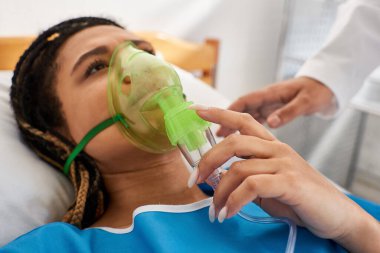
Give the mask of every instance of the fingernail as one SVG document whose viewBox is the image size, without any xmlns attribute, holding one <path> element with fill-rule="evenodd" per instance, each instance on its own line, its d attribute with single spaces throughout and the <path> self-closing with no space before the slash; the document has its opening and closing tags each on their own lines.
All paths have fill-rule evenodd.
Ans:
<svg viewBox="0 0 380 253">
<path fill-rule="evenodd" d="M 212 224 L 215 220 L 215 207 L 213 203 L 212 202 L 209 208 L 209 219 Z"/>
<path fill-rule="evenodd" d="M 196 169 L 197 167 L 198 173 L 196 180 L 196 184 L 200 184 L 203 183 L 204 179 L 203 179 L 201 174 L 200 173 L 199 168 L 197 165 Z"/>
<path fill-rule="evenodd" d="M 207 110 L 210 108 L 204 105 L 194 104 L 193 104 L 189 106 L 188 109 L 195 110 Z"/>
<path fill-rule="evenodd" d="M 267 121 L 270 126 L 273 127 L 277 127 L 281 122 L 281 121 L 280 117 L 276 114 L 272 115 L 268 118 L 268 120 Z"/>
<path fill-rule="evenodd" d="M 194 187 L 193 186 L 198 178 L 199 174 L 199 171 L 197 167 L 193 170 L 193 171 L 189 177 L 188 182 L 187 181 L 188 188 Z"/>
<path fill-rule="evenodd" d="M 227 215 L 227 212 L 228 210 L 226 206 L 224 206 L 219 213 L 218 218 L 219 223 L 222 223 L 225 219 Z"/>
<path fill-rule="evenodd" d="M 203 177 L 202 179 L 200 175 L 198 175 L 196 181 L 197 184 L 199 184 L 203 183 L 204 179 L 203 181 Z"/>
</svg>

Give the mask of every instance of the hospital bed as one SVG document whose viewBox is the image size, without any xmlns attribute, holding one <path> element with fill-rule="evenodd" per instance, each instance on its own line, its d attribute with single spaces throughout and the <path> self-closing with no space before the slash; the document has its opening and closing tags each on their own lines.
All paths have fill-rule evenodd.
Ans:
<svg viewBox="0 0 380 253">
<path fill-rule="evenodd" d="M 14 37 L 0 38 L 0 158 L 1 164 L 0 187 L 0 247 L 20 235 L 34 228 L 46 223 L 59 220 L 63 215 L 71 203 L 74 195 L 72 188 L 68 180 L 60 173 L 42 161 L 28 148 L 22 143 L 18 131 L 9 102 L 9 90 L 11 83 L 12 71 L 20 56 L 33 40 L 35 36 L 27 36 L 23 37 Z M 193 43 L 176 38 L 166 34 L 153 32 L 138 32 L 141 36 L 153 44 L 160 55 L 170 62 L 176 65 L 176 70 L 179 75 L 186 95 L 188 99 L 200 104 L 222 107 L 227 107 L 230 102 L 209 85 L 215 85 L 215 78 L 218 56 L 218 40 L 207 40 L 203 43 Z M 195 78 L 194 73 L 199 79 Z"/>
</svg>

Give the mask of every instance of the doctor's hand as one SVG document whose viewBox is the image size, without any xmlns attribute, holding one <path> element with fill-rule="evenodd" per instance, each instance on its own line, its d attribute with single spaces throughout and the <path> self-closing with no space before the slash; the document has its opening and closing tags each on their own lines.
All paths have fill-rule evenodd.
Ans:
<svg viewBox="0 0 380 253">
<path fill-rule="evenodd" d="M 241 97 L 230 105 L 229 109 L 234 111 L 250 113 L 255 119 L 261 123 L 267 123 L 269 127 L 274 128 L 280 127 L 301 115 L 308 115 L 319 112 L 323 112 L 330 110 L 336 106 L 333 92 L 328 87 L 316 80 L 306 77 L 300 77 L 276 83 L 264 88 Z M 216 135 L 223 136 L 228 135 L 231 131 L 223 125 Z"/>
<path fill-rule="evenodd" d="M 199 175 L 196 183 L 204 182 L 214 170 L 222 165 L 232 157 L 236 156 L 246 159 L 233 163 L 228 171 L 224 173 L 214 195 L 213 202 L 210 208 L 210 220 L 218 218 L 219 222 L 234 215 L 246 204 L 253 201 L 271 215 L 279 217 L 288 217 L 300 225 L 305 227 L 318 236 L 335 240 L 343 246 L 352 251 L 370 252 L 362 249 L 376 246 L 375 240 L 380 242 L 380 227 L 377 221 L 341 192 L 323 176 L 287 145 L 279 141 L 259 123 L 248 114 L 214 108 L 210 108 L 199 106 L 193 106 L 199 116 L 208 121 L 219 124 L 233 131 L 239 131 L 241 134 L 232 134 L 216 145 L 203 156 L 195 173 Z M 373 245 L 367 244 L 367 239 L 372 240 Z"/>
</svg>

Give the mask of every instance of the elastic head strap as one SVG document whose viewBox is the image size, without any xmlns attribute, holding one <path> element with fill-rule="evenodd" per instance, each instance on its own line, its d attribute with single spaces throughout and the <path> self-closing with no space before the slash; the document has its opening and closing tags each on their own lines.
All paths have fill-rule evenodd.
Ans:
<svg viewBox="0 0 380 253">
<path fill-rule="evenodd" d="M 67 159 L 64 166 L 64 170 L 63 171 L 65 175 L 68 175 L 71 164 L 78 155 L 85 147 L 92 138 L 93 138 L 99 133 L 110 126 L 120 121 L 123 125 L 124 127 L 128 128 L 128 124 L 127 123 L 121 114 L 116 114 L 115 116 L 104 121 L 100 123 L 90 130 L 73 150 Z"/>
</svg>

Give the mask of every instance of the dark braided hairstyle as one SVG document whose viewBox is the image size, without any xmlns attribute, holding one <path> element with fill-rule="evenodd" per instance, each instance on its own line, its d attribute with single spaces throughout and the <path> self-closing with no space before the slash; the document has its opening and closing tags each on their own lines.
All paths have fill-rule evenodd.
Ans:
<svg viewBox="0 0 380 253">
<path fill-rule="evenodd" d="M 11 102 L 19 129 L 24 140 L 36 153 L 41 158 L 61 171 L 67 158 L 76 145 L 55 131 L 55 129 L 67 127 L 61 108 L 61 104 L 56 94 L 55 83 L 58 66 L 56 60 L 59 49 L 72 35 L 87 28 L 100 25 L 110 25 L 123 28 L 118 24 L 108 19 L 93 17 L 82 17 L 65 21 L 54 26 L 40 34 L 20 58 L 16 66 L 12 80 L 11 95 Z M 75 189 L 76 199 L 63 218 L 64 221 L 82 228 L 88 227 L 93 223 L 103 214 L 107 200 L 107 195 L 97 167 L 93 159 L 82 152 L 71 165 L 68 177 L 71 181 Z"/>
</svg>

